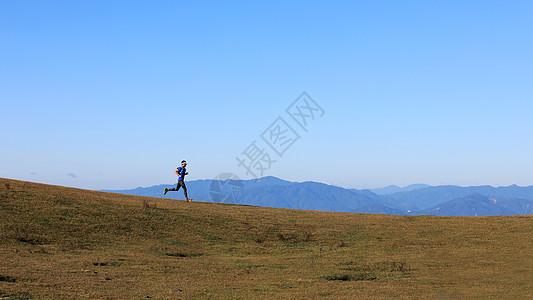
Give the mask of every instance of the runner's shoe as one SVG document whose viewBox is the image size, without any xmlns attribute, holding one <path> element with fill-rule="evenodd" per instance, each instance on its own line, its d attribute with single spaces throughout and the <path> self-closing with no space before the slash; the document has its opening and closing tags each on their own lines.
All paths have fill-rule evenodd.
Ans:
<svg viewBox="0 0 533 300">
<path fill-rule="evenodd" d="M 165 196 L 168 191 L 168 189 L 166 187 L 164 190 L 164 194 Z"/>
</svg>

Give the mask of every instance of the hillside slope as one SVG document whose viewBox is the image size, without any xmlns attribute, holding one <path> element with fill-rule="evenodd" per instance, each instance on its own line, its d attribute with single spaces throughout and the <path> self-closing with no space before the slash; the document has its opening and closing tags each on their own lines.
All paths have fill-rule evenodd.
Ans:
<svg viewBox="0 0 533 300">
<path fill-rule="evenodd" d="M 0 298 L 23 299 L 141 299 L 149 297 L 162 299 L 219 298 L 233 299 L 268 298 L 387 298 L 490 297 L 522 298 L 533 296 L 532 278 L 533 274 L 533 216 L 474 217 L 393 216 L 307 211 L 182 201 L 98 192 L 1 179 L 0 181 Z"/>
</svg>

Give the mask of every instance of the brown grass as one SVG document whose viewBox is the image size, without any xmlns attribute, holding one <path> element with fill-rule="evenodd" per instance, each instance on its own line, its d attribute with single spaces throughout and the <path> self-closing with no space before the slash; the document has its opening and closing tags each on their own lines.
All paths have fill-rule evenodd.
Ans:
<svg viewBox="0 0 533 300">
<path fill-rule="evenodd" d="M 524 298 L 533 297 L 533 216 L 477 217 L 390 216 L 291 210 L 172 200 L 122 195 L 0 179 L 0 298 L 22 299 L 168 299 L 215 298 L 237 299 L 282 298 L 296 299 L 307 298 Z"/>
</svg>

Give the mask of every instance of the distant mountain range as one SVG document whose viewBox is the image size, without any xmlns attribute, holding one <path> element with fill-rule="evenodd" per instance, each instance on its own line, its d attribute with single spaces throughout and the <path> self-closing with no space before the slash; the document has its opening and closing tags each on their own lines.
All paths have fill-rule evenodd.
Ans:
<svg viewBox="0 0 533 300">
<path fill-rule="evenodd" d="M 516 215 L 517 212 L 509 208 L 499 205 L 489 197 L 479 194 L 473 194 L 465 197 L 452 200 L 434 206 L 425 210 L 419 212 L 420 214 L 444 216 L 464 216 L 462 215 L 475 216 L 500 215 Z"/>
<path fill-rule="evenodd" d="M 218 202 L 273 207 L 342 212 L 368 213 L 398 215 L 474 216 L 533 214 L 533 186 L 521 187 L 514 185 L 506 187 L 478 186 L 467 187 L 453 186 L 431 186 L 423 184 L 410 185 L 406 187 L 390 186 L 384 188 L 367 190 L 348 189 L 316 182 L 292 182 L 269 176 L 252 180 L 203 180 L 187 181 L 187 185 L 190 197 L 198 201 Z M 184 198 L 182 191 L 170 192 L 163 197 L 163 188 L 173 186 L 169 184 L 128 190 L 105 190 L 103 191 L 134 195 L 180 199 Z"/>
<path fill-rule="evenodd" d="M 385 195 L 397 193 L 402 192 L 406 192 L 410 191 L 427 187 L 430 187 L 430 185 L 422 184 L 414 184 L 404 187 L 400 187 L 395 185 L 391 185 L 382 188 L 368 189 L 372 192 L 378 195 Z"/>
<path fill-rule="evenodd" d="M 414 190 L 407 192 L 403 192 L 381 196 L 382 201 L 402 211 L 410 211 L 412 212 L 424 210 L 439 204 L 452 200 L 465 197 L 470 195 L 477 194 L 483 195 L 489 197 L 501 197 L 500 203 L 504 199 L 523 199 L 533 201 L 533 186 L 525 187 L 521 187 L 514 185 L 505 187 L 479 186 L 464 187 L 456 186 L 433 186 Z"/>
</svg>

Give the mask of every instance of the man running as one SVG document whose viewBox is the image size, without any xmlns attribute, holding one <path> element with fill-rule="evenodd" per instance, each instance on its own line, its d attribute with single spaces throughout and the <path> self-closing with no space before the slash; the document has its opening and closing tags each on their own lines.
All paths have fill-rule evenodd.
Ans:
<svg viewBox="0 0 533 300">
<path fill-rule="evenodd" d="M 184 179 L 185 175 L 188 175 L 188 171 L 187 173 L 186 168 L 187 163 L 184 159 L 181 163 L 181 167 L 178 167 L 175 171 L 175 172 L 178 176 L 178 182 L 176 188 L 169 189 L 165 188 L 164 190 L 164 194 L 165 196 L 168 191 L 178 191 L 182 186 L 187 203 L 188 202 L 192 201 L 192 199 L 188 198 L 186 184 L 185 186 Z"/>
</svg>

